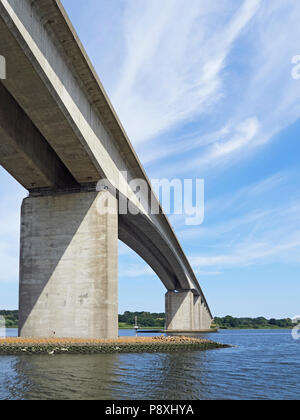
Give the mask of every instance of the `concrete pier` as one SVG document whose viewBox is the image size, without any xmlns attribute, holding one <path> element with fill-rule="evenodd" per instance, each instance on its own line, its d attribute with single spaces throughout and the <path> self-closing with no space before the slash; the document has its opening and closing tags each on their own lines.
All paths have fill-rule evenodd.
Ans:
<svg viewBox="0 0 300 420">
<path fill-rule="evenodd" d="M 170 332 L 199 332 L 211 329 L 212 319 L 208 309 L 202 297 L 198 295 L 194 295 L 192 291 L 169 291 L 166 295 L 166 330 Z"/>
<path fill-rule="evenodd" d="M 116 338 L 118 334 L 118 220 L 117 211 L 113 214 L 99 214 L 97 207 L 100 198 L 103 206 L 103 195 L 109 192 L 82 192 L 76 193 L 27 198 L 23 201 L 21 223 L 20 289 L 19 307 L 20 311 L 20 322 L 19 335 L 23 337 L 92 338 Z"/>
<path fill-rule="evenodd" d="M 181 330 L 190 331 L 194 329 L 194 296 L 191 291 L 187 291 L 177 292 L 169 291 L 166 295 L 166 326 L 167 330 Z"/>
</svg>

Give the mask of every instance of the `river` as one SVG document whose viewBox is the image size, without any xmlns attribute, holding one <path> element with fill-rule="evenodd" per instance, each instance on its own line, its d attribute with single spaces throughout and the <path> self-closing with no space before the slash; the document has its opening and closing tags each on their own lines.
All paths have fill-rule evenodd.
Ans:
<svg viewBox="0 0 300 420">
<path fill-rule="evenodd" d="M 300 341 L 293 340 L 289 330 L 244 330 L 240 331 L 222 331 L 217 334 L 201 335 L 214 340 L 236 346 L 228 349 L 170 354 L 57 355 L 53 356 L 0 356 L 0 399 L 107 399 L 111 400 L 136 399 L 176 400 L 231 399 L 300 399 L 300 387 L 299 383 L 300 369 Z M 121 330 L 119 335 L 134 335 L 133 331 Z M 12 336 L 16 335 L 16 330 L 8 330 L 8 335 Z"/>
</svg>

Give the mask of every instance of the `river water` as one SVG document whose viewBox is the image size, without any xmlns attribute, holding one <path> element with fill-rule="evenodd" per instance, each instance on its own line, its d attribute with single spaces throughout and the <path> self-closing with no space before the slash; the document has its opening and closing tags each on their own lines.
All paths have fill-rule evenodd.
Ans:
<svg viewBox="0 0 300 420">
<path fill-rule="evenodd" d="M 293 341 L 290 330 L 244 330 L 242 331 L 222 331 L 217 334 L 201 335 L 216 341 L 237 346 L 227 349 L 169 354 L 72 355 L 41 356 L 0 356 L 0 399 L 107 399 L 111 400 L 136 399 L 176 400 L 229 399 L 300 399 L 300 341 Z M 133 331 L 121 330 L 119 335 L 134 335 Z M 9 330 L 8 335 L 15 336 L 16 330 Z"/>
</svg>

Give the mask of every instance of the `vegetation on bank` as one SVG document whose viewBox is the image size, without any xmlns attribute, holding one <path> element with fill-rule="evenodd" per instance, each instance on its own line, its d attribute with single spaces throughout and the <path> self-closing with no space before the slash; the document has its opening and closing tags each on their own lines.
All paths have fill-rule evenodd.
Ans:
<svg viewBox="0 0 300 420">
<path fill-rule="evenodd" d="M 7 310 L 0 310 L 0 316 L 2 316 L 5 318 L 6 328 L 18 328 L 18 310 L 9 311 Z"/>
<path fill-rule="evenodd" d="M 280 320 L 272 319 L 269 320 L 263 317 L 253 318 L 236 318 L 229 316 L 222 318 L 216 317 L 214 321 L 217 327 L 221 329 L 289 329 L 295 326 L 291 319 L 278 319 Z"/>
<path fill-rule="evenodd" d="M 291 319 L 271 319 L 269 320 L 263 317 L 255 318 L 236 318 L 229 316 L 221 318 L 216 316 L 213 327 L 223 329 L 280 329 L 293 328 L 294 326 Z M 119 315 L 119 329 L 132 329 L 135 323 L 135 317 L 137 317 L 139 328 L 146 329 L 164 329 L 165 323 L 165 313 L 135 312 L 126 311 L 123 315 Z M 10 311 L 2 310 L 0 312 L 0 316 L 4 316 L 6 321 L 6 328 L 18 328 L 18 310 Z"/>
<path fill-rule="evenodd" d="M 138 321 L 138 326 L 145 329 L 149 328 L 154 329 L 163 329 L 165 326 L 165 313 L 161 313 L 139 312 L 134 312 L 126 311 L 123 315 L 119 315 L 119 322 L 120 328 L 133 328 L 135 321 L 136 316 Z"/>
</svg>

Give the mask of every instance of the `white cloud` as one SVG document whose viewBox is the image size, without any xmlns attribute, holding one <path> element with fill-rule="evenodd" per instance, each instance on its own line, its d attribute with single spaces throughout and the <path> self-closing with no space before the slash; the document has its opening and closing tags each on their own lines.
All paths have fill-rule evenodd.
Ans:
<svg viewBox="0 0 300 420">
<path fill-rule="evenodd" d="M 127 52 L 120 82 L 113 92 L 113 102 L 130 136 L 135 144 L 148 140 L 178 124 L 192 119 L 204 112 L 222 96 L 222 79 L 221 74 L 234 43 L 259 9 L 260 0 L 246 0 L 238 6 L 229 0 L 216 3 L 202 0 L 189 0 L 188 8 L 185 0 L 154 0 L 145 2 L 127 1 L 124 31 L 127 42 Z M 233 13 L 230 18 L 228 10 Z"/>
<path fill-rule="evenodd" d="M 185 240 L 190 239 L 196 238 L 199 240 L 203 238 L 218 239 L 222 238 L 222 235 L 232 232 L 243 227 L 252 226 L 256 223 L 268 217 L 272 217 L 275 212 L 275 210 L 270 209 L 265 211 L 261 210 L 256 210 L 247 213 L 240 216 L 234 217 L 231 219 L 227 219 L 220 223 L 216 223 L 213 227 L 207 227 L 201 226 L 197 228 L 191 229 L 187 229 L 179 233 L 180 238 Z"/>
<path fill-rule="evenodd" d="M 212 168 L 212 166 L 217 165 L 221 160 L 224 165 L 226 157 L 232 159 L 232 155 L 240 152 L 240 150 L 248 146 L 250 142 L 254 139 L 258 132 L 260 127 L 260 123 L 256 117 L 252 117 L 242 122 L 231 131 L 227 132 L 223 131 L 225 138 L 221 141 L 216 140 L 212 146 L 206 151 L 202 157 L 195 159 L 190 159 L 188 165 L 184 165 L 185 172 L 189 168 L 193 169 L 194 168 L 200 166 L 203 170 L 208 167 Z"/>
<path fill-rule="evenodd" d="M 215 200 L 210 204 L 211 218 L 210 223 L 193 230 L 183 230 L 180 234 L 181 239 L 190 241 L 197 240 L 205 250 L 202 255 L 192 255 L 190 260 L 194 268 L 200 272 L 206 267 L 211 267 L 223 270 L 230 267 L 242 267 L 251 265 L 276 263 L 285 264 L 300 264 L 300 196 L 295 194 L 289 197 L 289 180 L 287 172 L 274 176 L 236 192 L 228 203 L 225 196 Z M 228 205 L 226 217 L 220 211 L 223 202 Z M 209 244 L 214 244 L 212 253 Z M 236 206 L 240 201 L 242 203 L 240 207 Z M 244 208 L 249 211 L 243 213 Z"/>
<path fill-rule="evenodd" d="M 205 212 L 215 214 L 220 211 L 221 207 L 223 215 L 226 210 L 234 209 L 240 211 L 245 211 L 249 212 L 249 210 L 253 204 L 257 203 L 258 199 L 264 199 L 275 191 L 289 184 L 291 179 L 295 178 L 296 173 L 292 171 L 282 171 L 252 184 L 240 187 L 239 189 L 216 197 L 205 203 Z M 268 201 L 266 201 L 266 205 L 268 206 Z"/>
<path fill-rule="evenodd" d="M 207 27 L 214 24 L 214 30 L 206 33 L 202 40 L 205 44 L 188 56 L 183 64 L 183 68 L 190 66 L 193 70 L 196 61 L 199 66 L 199 71 L 190 71 L 189 75 L 198 75 L 206 93 L 196 97 L 195 92 L 199 95 L 198 84 L 189 79 L 191 90 L 176 90 L 184 95 L 184 100 L 179 99 L 180 105 L 172 101 L 165 107 L 168 95 L 165 91 L 165 98 L 158 98 L 156 110 L 166 110 L 161 114 L 139 117 L 144 110 L 147 115 L 147 106 L 143 109 L 143 100 L 139 101 L 137 114 L 129 105 L 128 116 L 124 118 L 125 126 L 129 120 L 129 125 L 141 122 L 141 130 L 145 127 L 144 140 L 150 141 L 137 147 L 144 164 L 158 165 L 164 176 L 172 176 L 176 173 L 189 173 L 201 169 L 202 173 L 226 167 L 244 159 L 251 159 L 256 151 L 269 142 L 287 127 L 300 118 L 300 82 L 292 78 L 291 73 L 292 68 L 291 59 L 300 52 L 295 41 L 300 37 L 300 28 L 297 16 L 300 14 L 300 3 L 289 0 L 244 3 L 235 15 L 229 7 L 228 12 L 231 17 L 230 23 L 224 24 L 222 4 L 218 13 L 214 13 L 207 20 Z M 174 110 L 173 118 L 162 128 L 169 133 L 161 137 L 157 128 L 161 123 L 161 115 L 166 116 Z M 155 101 L 150 88 L 148 93 L 144 92 L 144 103 Z M 170 130 L 176 124 L 185 129 L 186 136 Z M 168 86 L 168 82 L 158 73 L 158 85 Z M 178 156 L 176 164 L 169 164 L 167 158 Z M 133 104 L 140 91 L 128 92 L 128 96 L 133 95 Z M 187 110 L 188 116 L 180 111 L 181 104 Z M 239 31 L 241 27 L 250 29 L 246 33 Z M 211 89 L 213 79 L 216 83 L 215 89 Z M 198 124 L 189 125 L 192 120 Z M 152 138 L 152 131 L 157 138 Z M 179 67 L 173 71 L 180 72 Z M 130 119 L 129 111 L 134 118 Z M 238 130 L 244 131 L 243 136 Z M 165 163 L 162 167 L 162 159 Z"/>
<path fill-rule="evenodd" d="M 98 50 L 94 40 L 90 42 L 97 57 L 97 67 L 121 119 L 144 164 L 158 165 L 161 176 L 172 177 L 180 171 L 191 173 L 195 170 L 205 171 L 222 169 L 243 159 L 251 159 L 254 152 L 299 118 L 300 114 L 299 90 L 300 82 L 293 80 L 291 58 L 300 53 L 296 41 L 300 35 L 298 17 L 300 13 L 300 3 L 293 0 L 246 0 L 239 2 L 232 0 L 221 0 L 217 2 L 208 2 L 204 0 L 189 0 L 188 8 L 185 0 L 150 0 L 146 1 L 122 0 L 122 7 L 106 10 L 108 1 L 99 8 L 96 4 L 91 9 L 104 12 L 104 17 L 96 20 L 94 32 L 90 31 L 99 44 Z M 239 137 L 238 129 L 248 124 L 249 132 Z M 113 31 L 107 21 L 106 12 L 113 16 Z M 169 165 L 167 160 L 171 157 L 178 160 L 177 165 Z M 88 15 L 89 19 L 93 27 L 93 15 Z"/>
<path fill-rule="evenodd" d="M 252 265 L 274 263 L 300 263 L 300 257 L 299 253 L 300 249 L 300 230 L 290 237 L 277 243 L 263 237 L 262 242 L 251 242 L 247 244 L 243 242 L 232 247 L 231 252 L 227 254 L 210 255 L 202 256 L 194 256 L 190 257 L 191 263 L 196 270 L 200 270 L 204 267 L 220 267 L 224 269 L 230 267 L 243 267 Z"/>
</svg>

